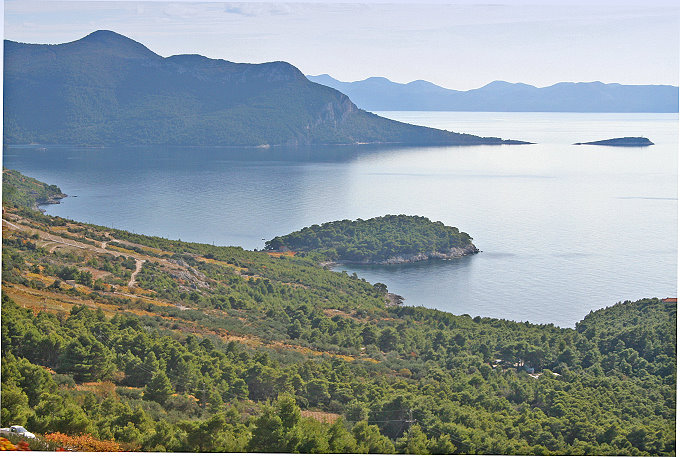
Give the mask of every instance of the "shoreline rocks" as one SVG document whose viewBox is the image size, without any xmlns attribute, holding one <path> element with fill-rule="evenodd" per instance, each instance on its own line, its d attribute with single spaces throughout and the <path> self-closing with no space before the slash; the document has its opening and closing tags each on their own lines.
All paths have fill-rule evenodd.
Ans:
<svg viewBox="0 0 680 457">
<path fill-rule="evenodd" d="M 478 253 L 479 251 L 472 243 L 464 248 L 453 248 L 446 252 L 442 252 L 420 253 L 412 256 L 406 257 L 399 256 L 391 257 L 384 261 L 378 262 L 372 262 L 370 263 L 387 265 L 396 264 L 410 263 L 429 260 L 432 259 L 437 259 L 448 260 Z"/>
<path fill-rule="evenodd" d="M 383 261 L 354 261 L 343 259 L 335 261 L 322 262 L 320 265 L 326 268 L 331 268 L 336 265 L 340 264 L 353 265 L 392 265 L 412 263 L 434 259 L 449 260 L 479 253 L 480 251 L 473 243 L 463 248 L 453 248 L 445 252 L 439 252 L 421 253 L 405 257 L 403 256 L 397 256 L 391 257 Z"/>
<path fill-rule="evenodd" d="M 45 199 L 35 202 L 33 209 L 44 213 L 46 211 L 39 207 L 52 204 L 60 204 L 62 199 L 69 196 L 61 192 L 61 194 L 50 195 Z"/>
</svg>

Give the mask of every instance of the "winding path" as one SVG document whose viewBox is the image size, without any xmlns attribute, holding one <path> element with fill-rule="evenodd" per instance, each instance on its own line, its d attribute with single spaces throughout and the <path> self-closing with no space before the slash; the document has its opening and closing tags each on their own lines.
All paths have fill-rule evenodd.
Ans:
<svg viewBox="0 0 680 457">
<path fill-rule="evenodd" d="M 131 278 L 128 284 L 129 288 L 133 287 L 136 281 L 136 277 L 139 272 L 141 271 L 143 263 L 147 260 L 137 258 L 136 261 L 136 267 L 134 272 L 132 273 Z"/>
</svg>

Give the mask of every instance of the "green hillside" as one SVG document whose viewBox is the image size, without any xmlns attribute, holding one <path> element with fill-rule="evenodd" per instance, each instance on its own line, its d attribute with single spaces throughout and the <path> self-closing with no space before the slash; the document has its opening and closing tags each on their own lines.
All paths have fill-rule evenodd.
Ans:
<svg viewBox="0 0 680 457">
<path fill-rule="evenodd" d="M 15 170 L 3 169 L 2 178 L 2 197 L 3 205 L 7 204 L 19 206 L 23 206 L 36 209 L 38 204 L 55 203 L 66 196 L 56 185 L 48 185 L 30 177 L 25 176 Z"/>
<path fill-rule="evenodd" d="M 4 205 L 2 263 L 2 389 L 0 426 L 23 424 L 47 441 L 31 442 L 35 449 L 75 442 L 77 448 L 199 452 L 418 453 L 468 454 L 675 455 L 677 326 L 675 301 L 654 299 L 625 302 L 589 314 L 573 329 L 446 313 L 424 307 L 388 306 L 384 285 L 317 267 L 312 259 L 275 252 L 262 252 L 162 239 L 47 216 L 26 207 Z"/>
</svg>

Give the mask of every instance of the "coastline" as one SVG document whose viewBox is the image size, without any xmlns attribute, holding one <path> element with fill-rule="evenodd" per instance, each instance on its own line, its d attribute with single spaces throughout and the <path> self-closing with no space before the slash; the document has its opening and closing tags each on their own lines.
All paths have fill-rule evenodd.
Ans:
<svg viewBox="0 0 680 457">
<path fill-rule="evenodd" d="M 45 199 L 34 202 L 33 209 L 42 213 L 44 213 L 47 211 L 44 209 L 40 207 L 42 206 L 57 204 L 60 204 L 62 199 L 68 197 L 68 195 L 63 193 L 51 195 Z"/>
<path fill-rule="evenodd" d="M 530 145 L 536 143 L 523 140 L 505 139 L 498 137 L 479 137 L 482 141 L 477 142 L 445 141 L 381 141 L 359 142 L 325 143 L 300 143 L 296 142 L 290 143 L 231 144 L 185 144 L 163 143 L 105 143 L 97 144 L 75 143 L 3 143 L 3 147 L 9 148 L 45 150 L 49 148 L 70 148 L 101 149 L 118 147 L 135 148 L 158 147 L 165 147 L 189 149 L 196 148 L 219 149 L 244 149 L 297 148 L 301 149 L 313 147 L 328 146 L 346 147 L 367 146 L 423 147 L 480 146 L 509 145 Z M 446 131 L 462 135 L 472 135 L 470 134 Z M 408 124 L 418 127 L 426 127 L 413 124 Z"/>
<path fill-rule="evenodd" d="M 415 254 L 407 257 L 399 256 L 391 257 L 383 261 L 360 261 L 341 259 L 334 261 L 326 261 L 318 263 L 321 267 L 330 269 L 338 265 L 392 265 L 412 263 L 435 259 L 446 260 L 450 260 L 476 254 L 481 252 L 473 243 L 463 248 L 453 248 L 445 252 L 435 252 Z"/>
</svg>

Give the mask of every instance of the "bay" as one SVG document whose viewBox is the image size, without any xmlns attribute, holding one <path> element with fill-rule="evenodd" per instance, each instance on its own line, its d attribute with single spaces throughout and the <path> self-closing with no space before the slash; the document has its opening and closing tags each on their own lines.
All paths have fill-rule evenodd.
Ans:
<svg viewBox="0 0 680 457">
<path fill-rule="evenodd" d="M 312 224 L 339 219 L 367 218 L 387 214 L 419 214 L 469 232 L 482 253 L 462 259 L 393 266 L 338 266 L 372 282 L 383 282 L 409 305 L 422 305 L 451 312 L 571 326 L 590 311 L 624 300 L 677 295 L 677 188 L 678 114 L 387 112 L 377 114 L 403 121 L 472 134 L 527 140 L 538 144 L 460 147 L 322 147 L 295 149 L 236 149 L 143 147 L 131 148 L 13 147 L 4 149 L 4 166 L 59 186 L 72 197 L 45 208 L 49 214 L 174 239 L 262 249 L 264 241 Z M 656 144 L 645 148 L 620 148 L 572 144 L 623 136 L 646 136 Z"/>
</svg>

